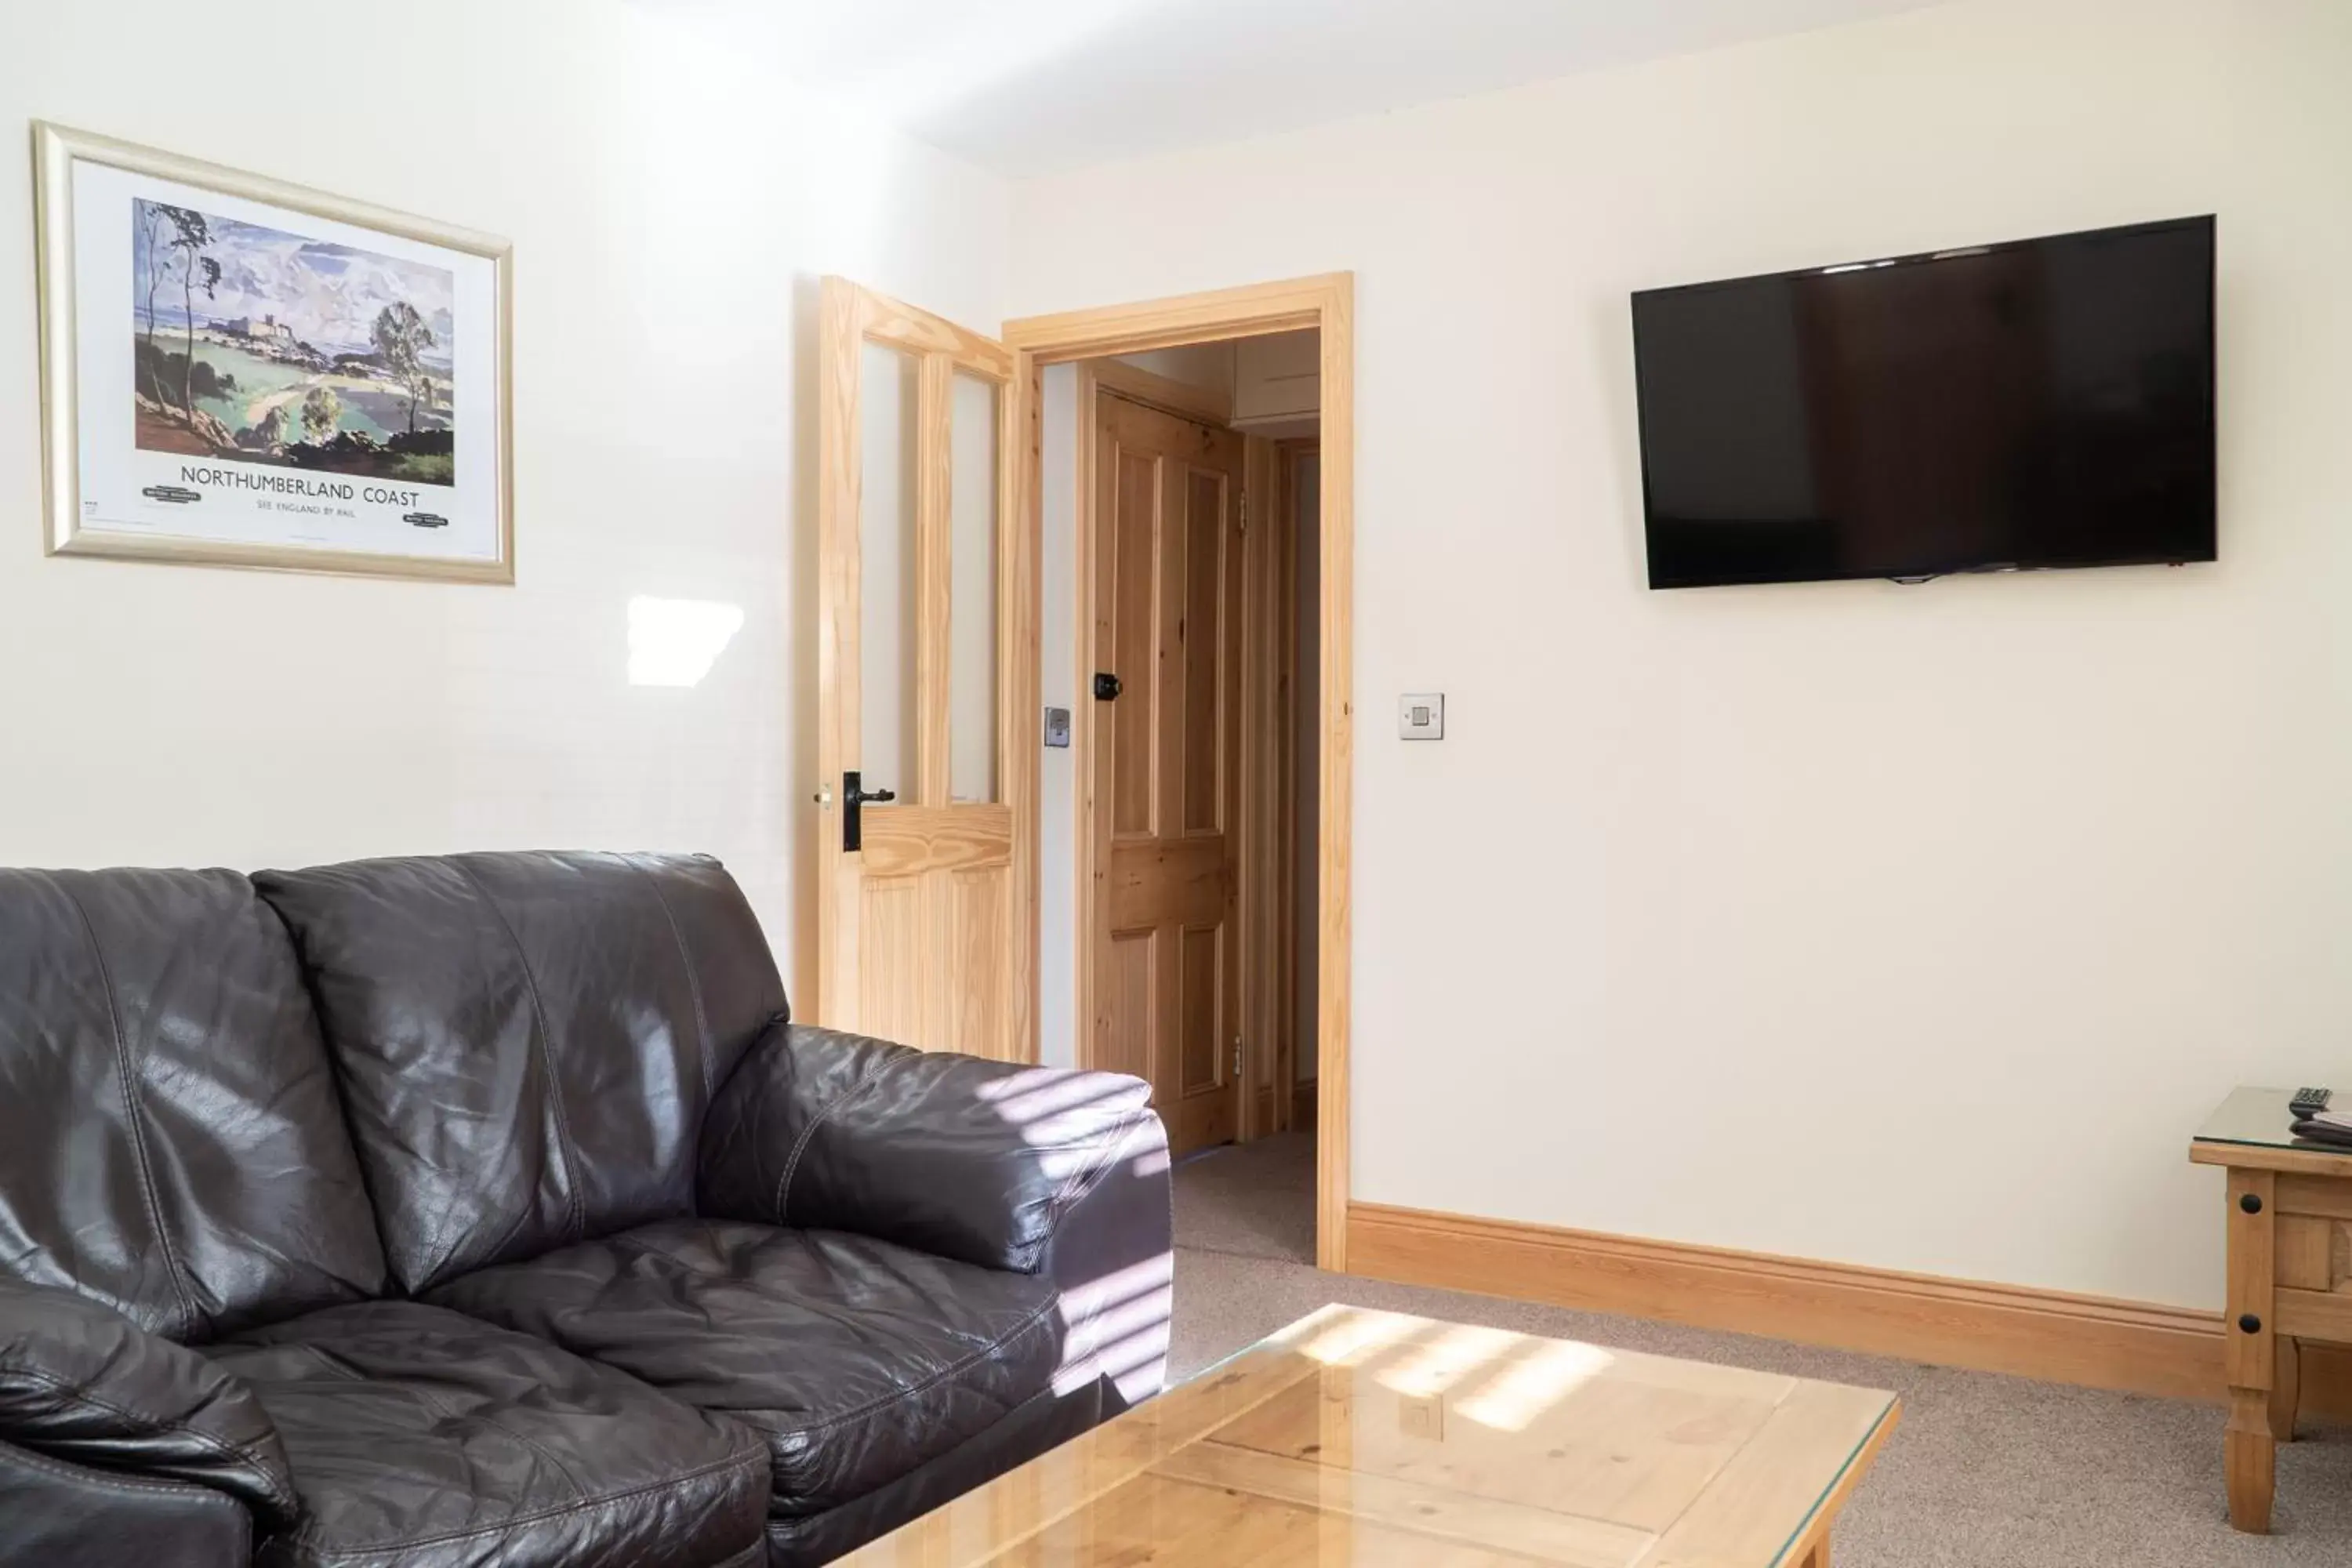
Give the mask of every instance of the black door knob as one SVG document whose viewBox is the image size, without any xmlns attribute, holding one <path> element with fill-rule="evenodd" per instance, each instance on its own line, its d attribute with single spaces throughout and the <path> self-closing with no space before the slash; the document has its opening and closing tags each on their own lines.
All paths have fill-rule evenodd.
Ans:
<svg viewBox="0 0 2352 1568">
<path fill-rule="evenodd" d="M 2256 1215 L 2262 1212 L 2263 1205 L 2259 1195 L 2251 1192 L 2242 1195 L 2239 1201 L 2242 1211 L 2249 1215 Z"/>
<path fill-rule="evenodd" d="M 2262 1320 L 2256 1315 L 2249 1313 L 2241 1316 L 2237 1321 L 2237 1325 L 2242 1332 L 2249 1334 L 2260 1333 L 2262 1327 Z"/>
<path fill-rule="evenodd" d="M 861 773 L 847 769 L 842 775 L 842 815 L 843 847 L 845 852 L 856 852 L 862 848 L 862 805 L 893 802 L 898 798 L 894 791 L 885 788 L 868 790 L 863 787 Z"/>
<path fill-rule="evenodd" d="M 1115 700 L 1120 694 L 1123 689 L 1121 680 L 1116 674 L 1105 672 L 1096 672 L 1093 678 L 1093 695 L 1097 700 Z"/>
</svg>

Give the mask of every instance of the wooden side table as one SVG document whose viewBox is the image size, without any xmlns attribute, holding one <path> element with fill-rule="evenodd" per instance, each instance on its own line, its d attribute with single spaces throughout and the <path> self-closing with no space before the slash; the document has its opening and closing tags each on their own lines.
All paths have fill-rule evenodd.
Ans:
<svg viewBox="0 0 2352 1568">
<path fill-rule="evenodd" d="M 2297 1140 L 2289 1132 L 2291 1091 L 2242 1088 L 2234 1091 L 2195 1134 L 2190 1161 L 2226 1168 L 2227 1279 L 2224 1362 L 2231 1402 L 2224 1444 L 2224 1474 L 2231 1523 L 2242 1531 L 2267 1533 L 2274 1494 L 2276 1443 L 2292 1440 L 2299 1390 L 2300 1341 L 2352 1345 L 2352 1153 Z"/>
</svg>

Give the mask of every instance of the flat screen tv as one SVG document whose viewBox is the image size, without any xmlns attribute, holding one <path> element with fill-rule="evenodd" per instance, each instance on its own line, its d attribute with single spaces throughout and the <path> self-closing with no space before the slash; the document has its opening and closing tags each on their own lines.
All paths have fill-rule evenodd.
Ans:
<svg viewBox="0 0 2352 1568">
<path fill-rule="evenodd" d="M 1650 585 L 1654 588 L 1853 578 L 1915 579 L 1961 572 L 2211 561 L 2215 558 L 2214 219 L 2204 216 L 1634 293 L 1633 306 Z"/>
</svg>

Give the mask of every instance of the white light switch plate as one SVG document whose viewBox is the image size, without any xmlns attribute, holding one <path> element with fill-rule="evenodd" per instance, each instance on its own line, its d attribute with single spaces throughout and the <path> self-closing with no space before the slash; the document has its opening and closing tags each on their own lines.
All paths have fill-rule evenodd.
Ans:
<svg viewBox="0 0 2352 1568">
<path fill-rule="evenodd" d="M 1440 740 L 1444 737 L 1444 700 L 1442 693 L 1404 694 L 1400 699 L 1398 727 L 1400 738 L 1409 740 Z"/>
</svg>

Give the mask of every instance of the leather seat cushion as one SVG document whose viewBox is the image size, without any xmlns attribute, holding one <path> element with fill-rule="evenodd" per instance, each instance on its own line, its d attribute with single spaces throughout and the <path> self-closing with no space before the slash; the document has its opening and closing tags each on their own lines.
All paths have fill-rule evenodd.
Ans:
<svg viewBox="0 0 2352 1568">
<path fill-rule="evenodd" d="M 643 1381 L 680 1401 L 757 1428 L 769 1439 L 775 1517 L 811 1515 L 860 1497 L 986 1430 L 1049 1384 L 1059 1362 L 1063 1332 L 1051 1280 L 978 1268 L 847 1233 L 786 1230 L 743 1222 L 668 1220 L 472 1275 L 434 1293 L 436 1303 L 545 1339 Z"/>
<path fill-rule="evenodd" d="M 298 1528 L 268 1540 L 257 1560 L 270 1568 L 607 1568 L 719 1564 L 735 1560 L 761 1536 L 767 1462 L 758 1436 L 541 1342 L 417 1302 L 374 1302 L 330 1309 L 207 1348 L 206 1353 L 253 1388 L 280 1432 L 304 1510 Z"/>
</svg>

